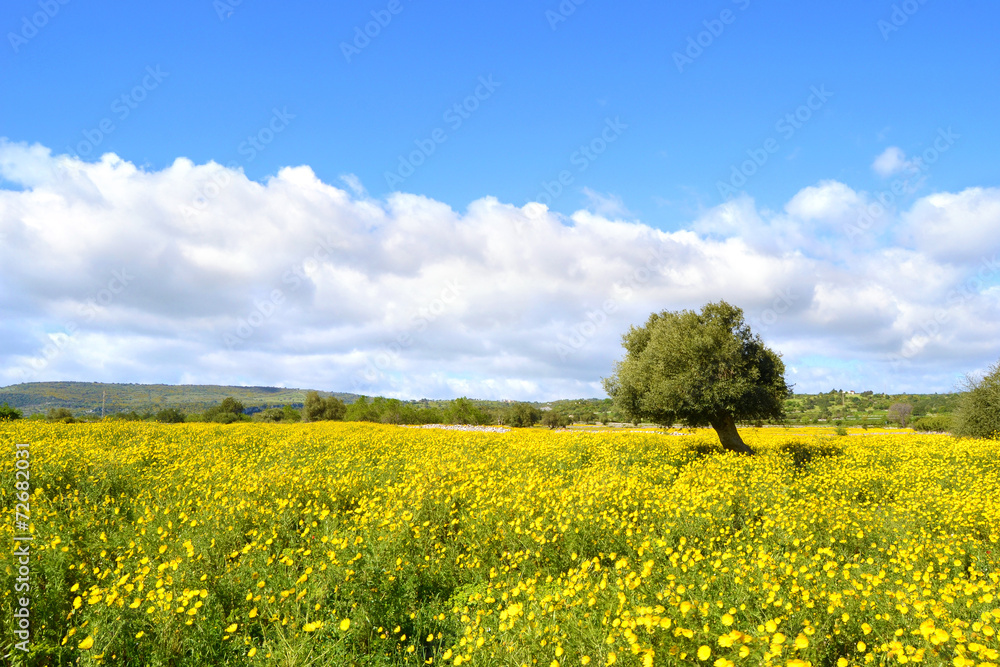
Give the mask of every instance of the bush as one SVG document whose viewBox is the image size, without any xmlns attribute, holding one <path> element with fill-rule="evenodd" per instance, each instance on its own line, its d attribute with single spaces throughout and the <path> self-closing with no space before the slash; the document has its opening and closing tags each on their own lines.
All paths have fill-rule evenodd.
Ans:
<svg viewBox="0 0 1000 667">
<path fill-rule="evenodd" d="M 912 422 L 911 427 L 915 430 L 925 432 L 950 432 L 952 429 L 952 419 L 951 415 L 943 414 L 937 414 L 935 415 L 926 415 Z"/>
<path fill-rule="evenodd" d="M 301 413 L 290 405 L 286 405 L 282 408 L 272 407 L 260 411 L 253 415 L 252 419 L 257 422 L 274 423 L 296 423 L 302 420 Z"/>
<path fill-rule="evenodd" d="M 453 400 L 446 410 L 444 416 L 447 423 L 452 424 L 481 425 L 489 424 L 493 422 L 492 418 L 489 414 L 478 407 L 465 397 Z"/>
<path fill-rule="evenodd" d="M 250 418 L 244 414 L 244 405 L 239 401 L 231 397 L 227 397 L 220 405 L 210 408 L 204 412 L 203 417 L 204 421 L 217 423 L 228 424 L 238 421 L 246 421 Z"/>
<path fill-rule="evenodd" d="M 284 415 L 283 411 L 279 408 L 267 408 L 252 415 L 252 420 L 256 422 L 275 423 L 283 421 Z"/>
<path fill-rule="evenodd" d="M 955 417 L 954 434 L 963 437 L 1000 439 L 1000 361 L 991 366 L 984 378 L 978 379 L 970 377 L 966 380 L 966 392 L 961 396 L 958 411 Z"/>
<path fill-rule="evenodd" d="M 46 414 L 46 419 L 51 422 L 76 423 L 77 420 L 75 420 L 72 413 L 68 408 L 50 408 Z"/>
<path fill-rule="evenodd" d="M 113 421 L 143 421 L 151 415 L 144 415 L 132 410 L 133 411 L 109 414 L 106 418 Z"/>
<path fill-rule="evenodd" d="M 383 397 L 376 397 L 373 402 L 372 406 L 378 417 L 376 421 L 386 424 L 403 424 L 412 422 L 411 409 L 398 399 L 387 399 Z"/>
<path fill-rule="evenodd" d="M 542 419 L 542 424 L 552 429 L 559 428 L 564 428 L 570 425 L 571 421 L 568 416 L 549 410 Z"/>
<path fill-rule="evenodd" d="M 15 408 L 11 408 L 6 402 L 0 407 L 0 422 L 20 419 L 24 416 L 21 411 Z"/>
<path fill-rule="evenodd" d="M 167 408 L 157 412 L 154 418 L 156 422 L 165 423 L 183 423 L 185 420 L 185 416 L 182 412 L 175 408 Z"/>
<path fill-rule="evenodd" d="M 317 391 L 309 391 L 306 397 L 303 412 L 304 418 L 307 422 L 327 420 L 344 420 L 347 410 L 347 406 L 340 400 L 333 396 L 322 398 Z"/>
<path fill-rule="evenodd" d="M 521 428 L 532 426 L 540 421 L 542 417 L 541 411 L 531 404 L 520 402 L 512 405 L 505 410 L 503 416 L 504 424 L 508 426 Z"/>
<path fill-rule="evenodd" d="M 362 421 L 375 422 L 379 421 L 378 411 L 374 408 L 372 404 L 365 395 L 361 395 L 352 403 L 347 408 L 345 416 L 345 421 Z"/>
<path fill-rule="evenodd" d="M 441 423 L 447 420 L 440 410 L 434 407 L 424 407 L 394 399 L 379 397 L 370 400 L 362 395 L 354 402 L 347 406 L 344 420 L 349 421 L 359 421 L 392 424 L 434 424 Z M 486 414 L 485 419 L 492 419 Z"/>
</svg>

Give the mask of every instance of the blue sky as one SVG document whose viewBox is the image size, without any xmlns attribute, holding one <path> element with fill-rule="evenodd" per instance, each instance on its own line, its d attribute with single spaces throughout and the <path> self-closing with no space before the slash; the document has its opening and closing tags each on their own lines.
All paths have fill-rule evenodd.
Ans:
<svg viewBox="0 0 1000 667">
<path fill-rule="evenodd" d="M 268 287 L 241 273 L 213 274 L 224 286 L 200 321 L 183 320 L 192 285 L 157 294 L 157 317 L 175 323 L 154 335 L 141 280 L 68 335 L 92 347 L 136 345 L 135 358 L 86 358 L 82 350 L 34 361 L 112 272 L 130 258 L 149 284 L 163 282 L 134 246 L 113 244 L 104 232 L 84 248 L 71 289 L 53 284 L 24 303 L 11 297 L 14 287 L 33 293 L 39 278 L 7 257 L 4 380 L 226 381 L 347 388 L 400 328 L 390 309 L 328 313 L 316 301 L 325 281 L 353 265 L 372 297 L 399 309 L 432 302 L 445 283 L 400 283 L 401 277 L 498 272 L 462 299 L 505 302 L 491 291 L 525 270 L 508 261 L 471 261 L 468 249 L 423 246 L 415 238 L 452 238 L 481 219 L 472 213 L 484 201 L 495 201 L 504 212 L 541 202 L 553 237 L 515 225 L 523 244 L 560 240 L 578 253 L 541 271 L 525 303 L 491 319 L 465 302 L 428 325 L 464 332 L 466 355 L 456 369 L 440 363 L 447 348 L 420 337 L 367 376 L 370 391 L 415 398 L 450 393 L 535 398 L 601 394 L 596 380 L 619 353 L 616 338 L 647 313 L 733 298 L 763 327 L 775 297 L 791 285 L 802 290 L 768 333 L 795 369 L 800 389 L 949 390 L 958 375 L 985 367 L 996 353 L 996 285 L 991 269 L 968 298 L 948 299 L 995 251 L 1000 51 L 994 36 L 1000 9 L 994 2 L 765 3 L 760 1 L 425 3 L 408 0 L 350 3 L 8 1 L 0 12 L 0 232 L 13 239 L 7 251 L 49 251 L 55 242 L 31 233 L 27 210 L 37 219 L 59 212 L 80 225 L 154 225 L 184 258 L 231 254 L 251 264 L 275 245 L 239 249 L 166 219 L 183 211 L 192 198 L 150 183 L 192 177 L 191 189 L 202 193 L 213 162 L 237 179 L 202 223 L 238 235 L 307 234 L 306 247 L 279 247 L 290 258 L 306 256 L 329 216 L 350 224 L 378 249 L 357 242 L 303 278 L 313 292 L 234 349 L 217 344 Z M 549 340 L 554 349 L 630 274 L 628 252 L 687 238 L 700 245 L 691 266 L 662 271 L 568 360 L 533 342 Z M 80 187 L 54 175 L 73 160 L 115 214 L 103 216 L 74 207 L 67 197 Z M 402 238 L 425 255 L 408 272 L 391 263 L 352 265 L 354 253 L 388 252 Z M 754 277 L 704 282 L 686 292 L 682 276 L 714 265 L 754 267 Z M 201 370 L 144 361 L 158 336 Z M 893 311 L 830 322 L 830 298 Z M 884 219 L 858 228 L 859 212 L 903 182 Z M 942 307 L 979 313 L 976 322 L 947 338 L 962 315 L 958 310 L 914 344 Z M 310 177 L 351 199 L 320 204 L 302 194 Z M 971 219 L 968 246 L 941 227 L 945 219 Z M 266 355 L 280 355 L 291 369 L 286 377 L 267 371 Z M 622 269 L 604 277 L 586 262 L 624 261 Z M 496 246 L 487 223 L 468 248 Z M 916 298 L 902 281 L 934 279 Z M 109 176 L 98 160 L 112 152 L 121 163 Z M 312 176 L 281 176 L 285 167 L 308 167 Z M 289 212 L 285 222 L 261 213 L 270 206 Z M 354 334 L 330 337 L 328 328 L 354 326 Z M 44 191 L 63 197 L 64 209 L 39 196 Z M 375 207 L 365 235 L 355 227 Z M 205 242 L 198 255 L 183 240 Z"/>
</svg>

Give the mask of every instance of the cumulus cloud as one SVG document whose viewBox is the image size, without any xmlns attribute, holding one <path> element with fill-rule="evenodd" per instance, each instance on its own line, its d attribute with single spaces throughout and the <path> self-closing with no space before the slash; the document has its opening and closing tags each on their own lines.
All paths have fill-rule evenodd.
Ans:
<svg viewBox="0 0 1000 667">
<path fill-rule="evenodd" d="M 804 222 L 828 224 L 840 228 L 848 221 L 857 217 L 858 211 L 864 202 L 861 196 L 845 184 L 835 181 L 824 181 L 817 185 L 803 188 L 785 205 L 785 210 L 790 216 Z"/>
<path fill-rule="evenodd" d="M 160 170 L 144 170 L 109 153 L 94 163 L 52 153 L 44 147 L 1 142 L 0 174 L 17 189 L 0 189 L 0 305 L 0 382 L 58 379 L 300 386 L 413 398 L 458 396 L 531 399 L 602 395 L 600 381 L 621 354 L 620 335 L 654 310 L 692 308 L 723 298 L 744 308 L 749 322 L 795 366 L 799 391 L 828 390 L 829 378 L 852 378 L 837 385 L 880 389 L 887 380 L 898 389 L 948 390 L 955 373 L 987 365 L 1000 320 L 995 275 L 980 268 L 980 255 L 992 248 L 1000 193 L 992 189 L 938 194 L 920 200 L 902 216 L 900 247 L 862 247 L 842 230 L 868 200 L 844 184 L 829 180 L 800 190 L 780 212 L 762 211 L 746 196 L 705 211 L 685 229 L 669 233 L 622 217 L 628 212 L 619 198 L 589 192 L 592 206 L 565 219 L 536 202 L 519 207 L 484 196 L 460 211 L 427 197 L 399 192 L 382 201 L 370 198 L 356 177 L 344 176 L 345 189 L 321 181 L 307 166 L 285 168 L 264 182 L 251 181 L 239 170 L 181 159 Z M 979 246 L 972 255 L 945 230 L 960 220 Z"/>
<path fill-rule="evenodd" d="M 613 194 L 605 194 L 595 191 L 585 186 L 582 191 L 588 200 L 590 209 L 596 213 L 605 217 L 612 218 L 621 218 L 632 217 L 621 197 Z"/>
<path fill-rule="evenodd" d="M 926 254 L 946 261 L 967 262 L 992 256 L 1000 250 L 1000 188 L 968 188 L 960 193 L 937 193 L 919 200 L 903 217 L 902 234 L 903 242 L 911 244 Z"/>
<path fill-rule="evenodd" d="M 904 151 L 898 147 L 894 146 L 890 146 L 875 158 L 871 166 L 873 170 L 880 176 L 886 178 L 902 172 L 914 173 L 919 170 L 919 164 L 914 160 L 908 159 Z"/>
</svg>

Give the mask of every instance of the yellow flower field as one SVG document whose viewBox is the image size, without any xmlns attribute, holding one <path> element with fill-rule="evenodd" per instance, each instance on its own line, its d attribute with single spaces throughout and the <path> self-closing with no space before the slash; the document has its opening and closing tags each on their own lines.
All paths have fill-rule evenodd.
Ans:
<svg viewBox="0 0 1000 667">
<path fill-rule="evenodd" d="M 817 429 L 748 429 L 742 435 L 761 454 L 746 458 L 722 453 L 712 430 L 679 437 L 649 432 L 518 430 L 497 434 L 345 423 L 198 425 L 119 423 L 64 425 L 1 423 L 0 539 L 15 543 L 14 443 L 29 443 L 31 481 L 31 654 L 12 653 L 25 664 L 190 665 L 714 665 L 1000 665 L 1000 443 L 902 432 L 837 437 Z M 16 563 L 8 555 L 0 569 L 0 655 L 12 652 Z"/>
</svg>

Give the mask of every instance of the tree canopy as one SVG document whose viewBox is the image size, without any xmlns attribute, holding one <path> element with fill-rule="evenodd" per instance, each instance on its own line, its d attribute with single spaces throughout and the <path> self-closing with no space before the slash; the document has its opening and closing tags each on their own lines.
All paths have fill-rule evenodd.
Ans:
<svg viewBox="0 0 1000 667">
<path fill-rule="evenodd" d="M 742 453 L 754 453 L 743 441 L 736 430 L 736 421 L 758 423 L 784 419 L 783 401 L 790 391 L 784 379 L 784 365 L 779 355 L 767 347 L 759 336 L 752 333 L 739 308 L 721 301 L 705 305 L 700 313 L 685 311 L 652 313 L 644 326 L 630 328 L 623 338 L 626 357 L 616 364 L 612 376 L 604 379 L 604 386 L 616 407 L 630 419 L 651 421 L 664 426 L 679 423 L 690 427 L 713 426 L 726 449 Z"/>
<path fill-rule="evenodd" d="M 242 402 L 232 397 L 226 397 L 219 405 L 211 407 L 204 412 L 203 417 L 205 421 L 227 424 L 233 423 L 237 421 L 244 421 L 250 419 L 244 415 L 245 407 Z"/>
<path fill-rule="evenodd" d="M 542 414 L 540 410 L 531 404 L 523 402 L 519 402 L 511 405 L 502 413 L 502 420 L 505 425 L 513 427 L 529 427 L 539 422 L 542 418 Z"/>
<path fill-rule="evenodd" d="M 965 390 L 960 400 L 954 431 L 955 435 L 966 437 L 1000 439 L 1000 360 L 987 370 L 987 374 L 981 378 L 967 378 Z"/>
<path fill-rule="evenodd" d="M 347 406 L 340 400 L 334 396 L 324 398 L 316 391 L 309 391 L 306 396 L 304 404 L 303 413 L 304 418 L 306 422 L 326 420 L 343 420 L 347 411 Z"/>
</svg>

